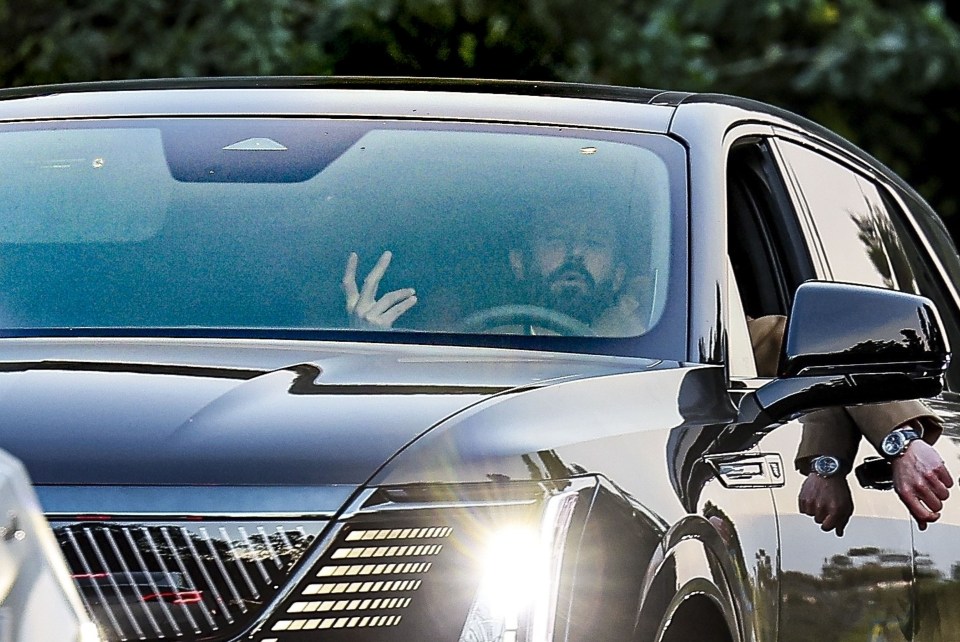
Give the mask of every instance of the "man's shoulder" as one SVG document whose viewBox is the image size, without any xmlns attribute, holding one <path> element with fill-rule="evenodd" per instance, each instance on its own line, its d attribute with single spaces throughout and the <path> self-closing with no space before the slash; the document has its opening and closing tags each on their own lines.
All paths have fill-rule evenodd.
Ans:
<svg viewBox="0 0 960 642">
<path fill-rule="evenodd" d="M 767 315 L 757 318 L 747 317 L 747 324 L 759 376 L 775 376 L 784 335 L 786 324 L 786 316 L 780 315 Z"/>
</svg>

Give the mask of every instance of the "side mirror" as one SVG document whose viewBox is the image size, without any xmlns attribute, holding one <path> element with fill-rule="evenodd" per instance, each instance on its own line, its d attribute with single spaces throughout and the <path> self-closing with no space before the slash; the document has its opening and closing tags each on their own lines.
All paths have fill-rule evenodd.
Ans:
<svg viewBox="0 0 960 642">
<path fill-rule="evenodd" d="M 737 423 L 776 422 L 818 408 L 923 398 L 939 394 L 943 386 L 943 374 L 950 360 L 950 352 L 939 315 L 933 303 L 925 297 L 880 288 L 838 283 L 811 281 L 798 287 L 787 325 L 777 378 L 742 399 Z"/>
</svg>

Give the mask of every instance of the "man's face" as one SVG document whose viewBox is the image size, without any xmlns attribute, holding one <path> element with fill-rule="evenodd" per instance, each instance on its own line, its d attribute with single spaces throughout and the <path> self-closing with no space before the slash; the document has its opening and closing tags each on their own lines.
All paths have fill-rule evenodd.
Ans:
<svg viewBox="0 0 960 642">
<path fill-rule="evenodd" d="M 568 314 L 589 323 L 612 303 L 622 284 L 625 270 L 619 259 L 616 227 L 604 217 L 585 210 L 580 216 L 567 214 L 545 222 L 532 228 L 527 252 L 511 251 L 511 264 L 518 279 L 528 285 L 533 302 Z"/>
</svg>

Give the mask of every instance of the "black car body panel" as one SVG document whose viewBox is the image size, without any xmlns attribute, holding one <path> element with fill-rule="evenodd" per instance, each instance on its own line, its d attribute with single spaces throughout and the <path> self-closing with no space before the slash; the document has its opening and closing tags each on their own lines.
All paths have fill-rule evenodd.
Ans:
<svg viewBox="0 0 960 642">
<path fill-rule="evenodd" d="M 653 361 L 560 355 L 535 360 L 521 352 L 352 344 L 272 343 L 253 341 L 78 341 L 67 346 L 54 340 L 6 341 L 6 356 L 18 359 L 0 364 L 0 392 L 9 420 L 22 428 L 8 446 L 33 463 L 34 482 L 43 485 L 117 484 L 138 485 L 362 485 L 407 444 L 449 418 L 498 395 L 518 395 L 522 390 L 567 381 L 657 367 Z M 65 413 L 71 417 L 72 430 L 65 434 L 54 418 Z"/>
</svg>

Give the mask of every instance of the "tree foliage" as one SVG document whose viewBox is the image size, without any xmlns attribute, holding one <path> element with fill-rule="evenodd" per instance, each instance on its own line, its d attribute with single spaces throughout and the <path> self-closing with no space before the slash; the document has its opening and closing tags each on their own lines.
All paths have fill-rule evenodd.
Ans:
<svg viewBox="0 0 960 642">
<path fill-rule="evenodd" d="M 486 77 L 593 82 L 739 94 L 791 108 L 851 138 L 915 184 L 947 220 L 956 237 L 960 237 L 960 192 L 936 150 L 960 140 L 960 108 L 953 103 L 960 85 L 960 31 L 954 9 L 943 0 L 615 0 L 591 3 L 580 0 L 197 0 L 33 0 L 0 0 L 0 37 L 5 44 L 0 73 L 4 86 L 109 79 L 184 76 L 337 74 Z"/>
</svg>

